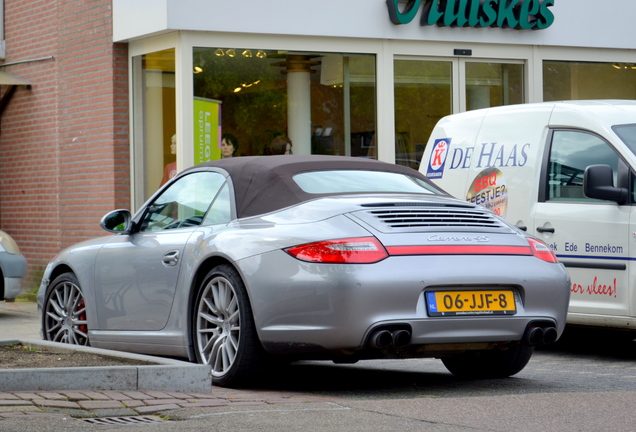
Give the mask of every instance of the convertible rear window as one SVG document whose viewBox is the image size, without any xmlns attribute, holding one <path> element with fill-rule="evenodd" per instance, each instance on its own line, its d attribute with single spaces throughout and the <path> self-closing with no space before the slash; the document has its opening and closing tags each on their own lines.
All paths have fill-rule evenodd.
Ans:
<svg viewBox="0 0 636 432">
<path fill-rule="evenodd" d="M 314 194 L 376 192 L 383 193 L 409 193 L 442 194 L 437 188 L 421 179 L 404 174 L 391 172 L 355 170 L 328 170 L 326 171 L 314 171 L 295 174 L 292 179 L 304 192 Z"/>
</svg>

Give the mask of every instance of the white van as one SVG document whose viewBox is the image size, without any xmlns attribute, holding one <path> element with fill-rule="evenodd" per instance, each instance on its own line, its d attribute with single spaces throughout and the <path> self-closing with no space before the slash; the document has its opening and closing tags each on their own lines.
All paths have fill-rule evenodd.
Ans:
<svg viewBox="0 0 636 432">
<path fill-rule="evenodd" d="M 630 329 L 636 328 L 636 101 L 599 100 L 540 103 L 490 108 L 447 116 L 437 123 L 428 142 L 419 170 L 449 193 L 490 209 L 521 229 L 544 240 L 566 267 L 571 277 L 571 298 L 567 323 Z M 498 264 L 493 256 L 493 267 Z"/>
</svg>

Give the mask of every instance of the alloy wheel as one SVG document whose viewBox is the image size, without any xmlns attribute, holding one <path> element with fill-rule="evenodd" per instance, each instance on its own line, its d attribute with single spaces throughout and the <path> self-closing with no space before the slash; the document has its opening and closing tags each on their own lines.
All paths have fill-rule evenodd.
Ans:
<svg viewBox="0 0 636 432">
<path fill-rule="evenodd" d="M 201 296 L 198 303 L 196 327 L 197 346 L 199 354 L 203 363 L 212 365 L 212 376 L 223 376 L 234 364 L 239 349 L 240 331 L 240 314 L 238 298 L 234 288 L 230 281 L 223 277 L 217 276 L 210 280 L 201 292 Z"/>
<path fill-rule="evenodd" d="M 88 332 L 86 310 L 84 298 L 80 289 L 75 283 L 65 280 L 56 284 L 49 294 L 45 307 L 44 326 L 44 332 L 47 340 L 64 343 L 80 345 L 88 345 Z"/>
</svg>

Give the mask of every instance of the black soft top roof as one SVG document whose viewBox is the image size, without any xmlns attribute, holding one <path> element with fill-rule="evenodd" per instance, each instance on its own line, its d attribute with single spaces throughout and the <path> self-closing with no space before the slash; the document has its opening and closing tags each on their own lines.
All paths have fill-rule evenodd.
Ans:
<svg viewBox="0 0 636 432">
<path fill-rule="evenodd" d="M 326 195 L 305 193 L 292 179 L 295 174 L 311 171 L 340 170 L 355 170 L 380 171 L 400 173 L 421 179 L 430 184 L 426 177 L 412 168 L 378 161 L 371 159 L 340 156 L 306 155 L 274 155 L 272 156 L 253 156 L 237 157 L 208 162 L 189 168 L 185 172 L 202 167 L 213 167 L 220 168 L 228 172 L 232 179 L 235 195 L 238 218 L 247 217 L 266 213 Z"/>
</svg>

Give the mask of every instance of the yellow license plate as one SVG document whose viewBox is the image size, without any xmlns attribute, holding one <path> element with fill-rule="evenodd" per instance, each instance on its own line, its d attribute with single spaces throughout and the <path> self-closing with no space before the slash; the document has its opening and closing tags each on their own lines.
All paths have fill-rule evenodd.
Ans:
<svg viewBox="0 0 636 432">
<path fill-rule="evenodd" d="M 484 315 L 511 315 L 516 313 L 516 306 L 514 294 L 512 290 L 480 290 L 476 291 L 440 291 L 426 292 L 426 297 L 427 309 L 430 316 Z"/>
</svg>

